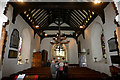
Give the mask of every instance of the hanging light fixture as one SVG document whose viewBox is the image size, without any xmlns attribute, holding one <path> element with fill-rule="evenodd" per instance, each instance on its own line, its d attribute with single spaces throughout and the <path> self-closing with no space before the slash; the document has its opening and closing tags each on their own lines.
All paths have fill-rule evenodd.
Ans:
<svg viewBox="0 0 120 80">
<path fill-rule="evenodd" d="M 61 35 L 60 26 L 59 26 L 59 30 L 58 30 L 59 32 L 57 33 L 56 37 L 53 37 L 53 40 L 50 42 L 51 44 L 59 44 L 60 47 L 60 44 L 68 44 L 70 41 L 69 40 L 66 40 L 66 36 L 63 36 L 64 34 Z M 63 36 L 63 37 L 62 36 Z M 53 41 L 54 40 L 54 41 Z"/>
<path fill-rule="evenodd" d="M 63 44 L 67 44 L 71 41 L 67 40 L 66 41 L 66 37 L 63 33 L 61 36 L 60 24 L 61 26 L 60 17 L 58 20 L 58 28 L 59 26 L 58 32 L 55 38 L 54 36 L 53 39 L 50 43 L 53 45 L 54 44 L 58 44 L 59 48 L 60 51 L 61 48 L 62 43 Z"/>
</svg>

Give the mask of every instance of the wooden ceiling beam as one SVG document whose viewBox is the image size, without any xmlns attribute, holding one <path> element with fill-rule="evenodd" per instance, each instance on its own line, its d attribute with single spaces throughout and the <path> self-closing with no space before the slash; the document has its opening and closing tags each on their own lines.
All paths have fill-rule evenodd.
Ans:
<svg viewBox="0 0 120 80">
<path fill-rule="evenodd" d="M 80 25 L 80 24 L 77 19 L 77 18 L 71 15 L 71 20 L 72 18 L 74 22 L 78 25 Z"/>
<path fill-rule="evenodd" d="M 12 22 L 14 23 L 16 16 L 20 13 L 24 11 L 33 8 L 31 9 L 36 8 L 44 8 L 49 9 L 47 8 L 51 9 L 49 8 L 56 9 L 78 9 L 91 10 L 95 12 L 99 15 L 100 15 L 101 19 L 102 17 L 103 24 L 105 21 L 104 16 L 103 12 L 104 13 L 103 9 L 108 3 L 105 2 L 98 5 L 97 6 L 92 3 L 93 2 L 85 3 L 87 2 L 78 3 L 72 2 L 74 3 L 70 2 L 72 3 L 67 2 L 63 2 L 59 3 L 57 2 L 51 3 L 53 2 L 49 3 L 41 2 L 43 3 L 33 2 L 34 3 L 27 2 L 23 3 L 25 4 L 21 4 L 18 2 L 13 2 L 15 3 L 10 3 L 14 6 L 13 13 L 13 18 Z"/>
<path fill-rule="evenodd" d="M 43 14 L 47 11 L 44 11 L 43 9 L 41 10 L 38 12 L 37 11 L 35 18 L 34 16 L 35 20 L 42 16 L 42 14 Z"/>
<path fill-rule="evenodd" d="M 70 23 L 70 24 L 75 25 L 72 27 L 78 27 L 72 20 L 71 18 Z"/>
<path fill-rule="evenodd" d="M 71 17 L 70 20 L 75 26 L 76 27 L 78 27 L 78 25 Z"/>
<path fill-rule="evenodd" d="M 43 26 L 43 25 L 48 23 L 48 19 L 44 19 L 44 20 L 40 25 L 42 28 Z"/>
<path fill-rule="evenodd" d="M 77 21 L 81 26 L 82 23 L 80 19 L 79 19 L 77 15 L 73 12 L 72 14 L 73 14 Z"/>
<path fill-rule="evenodd" d="M 43 28 L 43 32 L 45 30 L 58 30 L 60 28 L 57 26 L 49 26 L 45 28 Z M 60 27 L 61 30 L 71 30 L 76 31 L 78 29 L 76 28 L 71 27 L 63 26 L 65 27 Z"/>
<path fill-rule="evenodd" d="M 44 38 L 51 38 L 52 36 L 52 38 L 57 36 L 55 35 L 48 35 L 45 37 L 44 35 Z M 72 35 L 66 35 L 66 34 L 65 35 L 68 39 L 70 37 L 74 38 L 74 36 Z"/>
<path fill-rule="evenodd" d="M 37 9 L 36 12 L 35 11 L 32 15 L 32 17 L 36 18 L 36 16 L 37 16 L 40 11 L 41 13 L 41 9 Z"/>
<path fill-rule="evenodd" d="M 39 23 L 40 26 L 43 22 L 44 24 L 44 21 L 48 20 L 48 15 L 46 15 Z"/>
<path fill-rule="evenodd" d="M 82 20 L 80 15 L 74 10 L 74 12 L 72 13 L 76 14 L 77 17 L 82 24 L 83 20 Z"/>
<path fill-rule="evenodd" d="M 42 19 L 43 19 L 47 16 L 49 15 L 47 13 L 42 16 L 40 17 L 39 18 L 36 22 L 39 24 L 41 23 Z"/>
</svg>

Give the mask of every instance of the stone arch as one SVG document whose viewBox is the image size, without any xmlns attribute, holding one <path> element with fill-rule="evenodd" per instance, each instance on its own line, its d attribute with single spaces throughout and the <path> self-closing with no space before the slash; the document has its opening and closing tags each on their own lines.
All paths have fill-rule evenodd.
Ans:
<svg viewBox="0 0 120 80">
<path fill-rule="evenodd" d="M 25 30 L 24 28 L 21 34 L 21 36 L 23 40 L 22 44 L 21 53 L 22 62 L 24 62 L 26 61 L 27 58 L 29 63 L 30 58 L 29 60 L 30 56 L 30 53 L 31 49 L 30 51 L 31 47 L 31 38 L 30 34 L 29 29 L 25 28 Z"/>
<path fill-rule="evenodd" d="M 91 42 L 92 56 L 94 62 L 95 60 L 95 58 L 97 58 L 96 61 L 98 61 L 102 60 L 103 57 L 101 43 L 101 34 L 103 30 L 102 25 L 100 23 L 96 22 L 93 24 L 93 26 L 91 30 L 91 36 L 92 34 L 91 38 Z"/>
</svg>

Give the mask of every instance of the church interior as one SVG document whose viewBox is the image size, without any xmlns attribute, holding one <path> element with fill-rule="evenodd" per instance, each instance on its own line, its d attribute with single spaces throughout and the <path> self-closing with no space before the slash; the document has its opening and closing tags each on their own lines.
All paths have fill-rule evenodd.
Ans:
<svg viewBox="0 0 120 80">
<path fill-rule="evenodd" d="M 57 0 L 59 1 L 54 0 L 50 0 L 50 2 L 46 0 L 2 0 L 0 3 L 0 61 L 0 79 L 3 80 L 120 80 L 120 1 L 114 0 L 110 0 L 106 1 L 102 0 Z"/>
</svg>

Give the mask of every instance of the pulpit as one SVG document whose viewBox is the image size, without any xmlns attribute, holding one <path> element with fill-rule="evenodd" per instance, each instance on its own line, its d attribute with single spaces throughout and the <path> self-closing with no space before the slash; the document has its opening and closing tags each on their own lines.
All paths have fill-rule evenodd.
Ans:
<svg viewBox="0 0 120 80">
<path fill-rule="evenodd" d="M 33 67 L 41 67 L 42 63 L 42 56 L 40 52 L 37 52 L 33 53 L 32 66 Z"/>
</svg>

